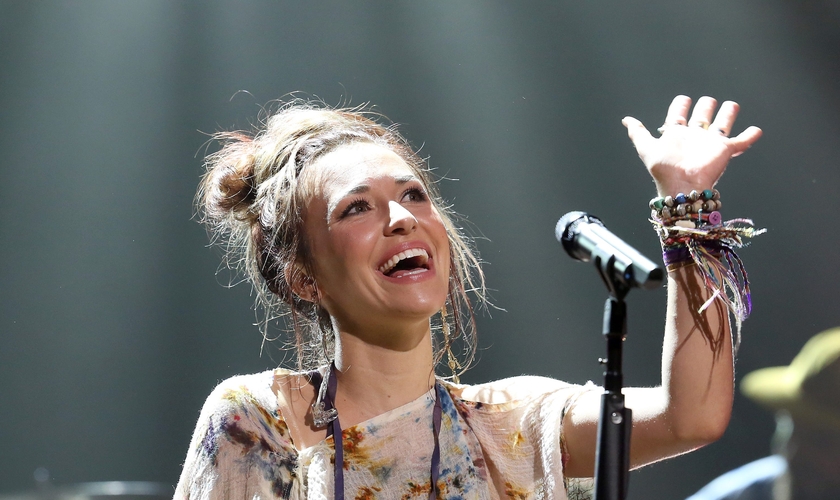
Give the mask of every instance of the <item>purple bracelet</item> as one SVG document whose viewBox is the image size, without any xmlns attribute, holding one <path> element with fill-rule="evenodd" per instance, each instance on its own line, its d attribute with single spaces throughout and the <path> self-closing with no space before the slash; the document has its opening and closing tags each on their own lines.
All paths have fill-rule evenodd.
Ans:
<svg viewBox="0 0 840 500">
<path fill-rule="evenodd" d="M 663 249 L 663 261 L 666 266 L 694 261 L 691 253 L 686 245 L 680 244 Z M 719 257 L 722 253 L 724 245 L 717 241 L 702 241 L 704 242 L 697 243 L 714 256 Z"/>
</svg>

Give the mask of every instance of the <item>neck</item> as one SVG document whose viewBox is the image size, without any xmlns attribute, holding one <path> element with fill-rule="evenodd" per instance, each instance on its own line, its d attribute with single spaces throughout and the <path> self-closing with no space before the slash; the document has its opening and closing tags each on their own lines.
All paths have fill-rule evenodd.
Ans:
<svg viewBox="0 0 840 500">
<path fill-rule="evenodd" d="M 336 346 L 336 363 L 338 382 L 337 395 L 335 405 L 339 412 L 343 427 L 348 427 L 401 406 L 418 398 L 434 386 L 434 376 L 433 355 L 428 322 L 424 329 L 406 337 L 412 342 L 402 342 L 399 349 L 368 342 L 359 336 L 344 332 L 339 334 Z"/>
</svg>

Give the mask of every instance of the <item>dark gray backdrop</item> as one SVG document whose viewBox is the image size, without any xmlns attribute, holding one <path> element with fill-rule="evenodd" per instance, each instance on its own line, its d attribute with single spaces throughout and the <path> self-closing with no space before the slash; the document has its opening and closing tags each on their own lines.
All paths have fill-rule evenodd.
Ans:
<svg viewBox="0 0 840 500">
<path fill-rule="evenodd" d="M 443 193 L 474 226 L 495 304 L 506 310 L 479 317 L 482 353 L 467 382 L 531 372 L 577 382 L 600 379 L 602 286 L 592 268 L 567 259 L 552 235 L 557 217 L 572 209 L 592 211 L 634 246 L 655 257 L 659 246 L 645 218 L 653 188 L 619 121 L 630 113 L 655 129 L 675 93 L 733 99 L 744 106 L 737 130 L 757 123 L 766 135 L 748 154 L 734 160 L 720 185 L 727 216 L 750 216 L 770 231 L 742 253 L 752 279 L 756 311 L 746 325 L 737 367 L 739 376 L 757 367 L 788 363 L 809 335 L 837 324 L 837 214 L 840 96 L 837 90 L 840 8 L 833 0 L 791 1 L 409 2 L 208 2 L 8 1 L 0 1 L 0 485 L 0 492 L 29 489 L 35 468 L 47 467 L 55 484 L 114 479 L 176 482 L 199 407 L 216 382 L 231 375 L 275 367 L 284 357 L 275 347 L 262 354 L 248 286 L 225 288 L 231 277 L 216 272 L 220 258 L 193 217 L 192 201 L 207 131 L 247 126 L 262 104 L 295 90 L 318 96 L 331 104 L 372 102 L 398 123 L 441 175 L 460 180 L 443 182 Z M 681 499 L 719 473 L 767 453 L 773 418 L 739 395 L 729 430 L 721 441 L 701 451 L 633 473 L 630 499 Z M 633 293 L 626 353 L 627 383 L 647 385 L 657 383 L 665 293 Z"/>
</svg>

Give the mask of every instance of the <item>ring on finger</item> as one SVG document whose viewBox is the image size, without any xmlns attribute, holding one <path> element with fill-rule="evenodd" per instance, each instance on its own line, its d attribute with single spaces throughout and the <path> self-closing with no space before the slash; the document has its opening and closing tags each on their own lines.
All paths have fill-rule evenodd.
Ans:
<svg viewBox="0 0 840 500">
<path fill-rule="evenodd" d="M 681 126 L 686 126 L 686 123 L 683 121 L 666 122 L 662 125 L 656 130 L 661 134 L 662 134 L 666 131 L 668 127 Z"/>
<path fill-rule="evenodd" d="M 710 122 L 700 121 L 695 121 L 690 124 L 691 126 L 700 127 L 704 129 L 704 130 L 708 130 L 710 126 Z"/>
</svg>

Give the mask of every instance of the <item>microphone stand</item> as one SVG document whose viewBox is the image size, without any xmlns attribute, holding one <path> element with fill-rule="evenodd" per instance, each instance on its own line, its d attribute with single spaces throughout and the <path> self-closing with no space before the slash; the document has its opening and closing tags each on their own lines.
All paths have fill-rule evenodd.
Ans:
<svg viewBox="0 0 840 500">
<path fill-rule="evenodd" d="M 626 305 L 623 299 L 631 289 L 613 273 L 615 256 L 609 256 L 593 255 L 593 262 L 607 287 L 610 295 L 605 304 L 603 324 L 603 332 L 607 345 L 607 359 L 599 358 L 599 362 L 607 367 L 604 373 L 604 392 L 601 399 L 601 412 L 597 437 L 597 445 L 595 471 L 595 500 L 625 500 L 628 493 L 630 437 L 632 422 L 632 410 L 624 406 L 622 362 L 622 345 L 626 335 Z"/>
</svg>

